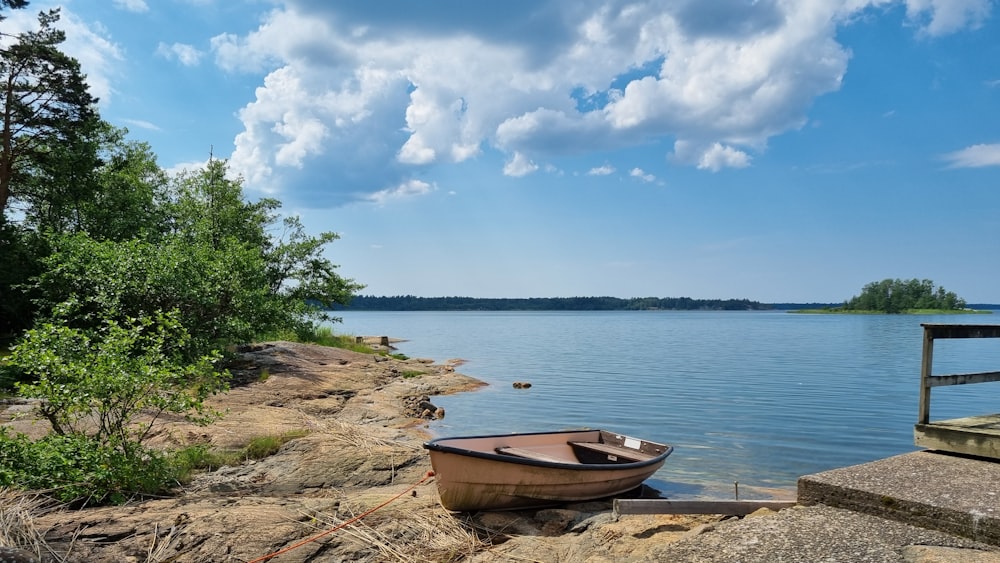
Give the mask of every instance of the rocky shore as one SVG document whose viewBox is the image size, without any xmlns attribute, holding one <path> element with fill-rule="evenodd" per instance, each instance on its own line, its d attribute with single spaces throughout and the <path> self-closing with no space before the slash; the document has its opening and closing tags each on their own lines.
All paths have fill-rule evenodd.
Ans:
<svg viewBox="0 0 1000 563">
<path fill-rule="evenodd" d="M 208 428 L 191 425 L 178 418 L 159 422 L 154 442 L 169 448 L 192 444 L 238 449 L 257 436 L 298 435 L 269 458 L 201 474 L 170 498 L 136 500 L 123 506 L 70 510 L 54 508 L 34 511 L 23 523 L 43 539 L 42 560 L 77 562 L 172 562 L 469 561 L 483 563 L 510 561 L 950 561 L 1000 561 L 990 547 L 959 538 L 819 506 L 755 514 L 742 519 L 686 515 L 613 516 L 609 502 L 594 502 L 529 512 L 451 514 L 440 507 L 423 442 L 426 438 L 426 417 L 447 416 L 432 406 L 433 396 L 476 389 L 483 383 L 455 371 L 460 361 L 405 360 L 302 344 L 274 341 L 246 351 L 232 391 L 212 399 L 212 406 L 226 415 Z M 27 433 L 45 432 L 44 424 L 29 420 L 15 405 L 2 415 L 1 422 Z"/>
</svg>

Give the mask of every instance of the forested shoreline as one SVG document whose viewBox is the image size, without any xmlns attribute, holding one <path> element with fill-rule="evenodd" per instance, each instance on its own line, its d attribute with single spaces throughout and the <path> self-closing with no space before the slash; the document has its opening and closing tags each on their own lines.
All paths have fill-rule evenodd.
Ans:
<svg viewBox="0 0 1000 563">
<path fill-rule="evenodd" d="M 355 296 L 349 303 L 335 306 L 334 311 L 354 310 L 359 311 L 605 311 L 638 310 L 707 311 L 809 311 L 832 310 L 842 308 L 845 303 L 809 302 L 804 303 L 786 302 L 766 303 L 743 299 L 648 298 L 584 297 L 527 298 L 423 297 L 407 296 Z M 969 309 L 982 310 L 1000 310 L 1000 304 L 976 303 L 966 305 Z"/>
<path fill-rule="evenodd" d="M 427 297 L 406 296 L 354 296 L 348 305 L 336 309 L 377 311 L 585 311 L 638 310 L 769 310 L 777 308 L 771 305 L 745 299 L 694 299 L 685 297 L 675 298 L 660 298 L 650 297 L 642 298 L 592 297 L 523 298 Z"/>
</svg>

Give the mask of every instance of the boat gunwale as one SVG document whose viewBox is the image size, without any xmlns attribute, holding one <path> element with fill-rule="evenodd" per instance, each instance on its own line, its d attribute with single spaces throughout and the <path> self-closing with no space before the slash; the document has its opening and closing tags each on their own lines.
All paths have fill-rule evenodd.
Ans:
<svg viewBox="0 0 1000 563">
<path fill-rule="evenodd" d="M 464 448 L 440 444 L 439 442 L 451 440 L 481 439 L 486 438 L 500 438 L 514 436 L 584 433 L 590 433 L 602 430 L 596 429 L 581 429 L 579 430 L 567 430 L 483 435 L 471 436 L 454 436 L 437 438 L 424 443 L 423 447 L 427 450 L 514 464 L 579 471 L 601 471 L 635 469 L 657 464 L 662 464 L 673 451 L 673 446 L 656 442 L 644 441 L 656 444 L 665 448 L 664 452 L 646 460 L 623 463 L 605 464 L 573 462 L 552 462 Z"/>
</svg>

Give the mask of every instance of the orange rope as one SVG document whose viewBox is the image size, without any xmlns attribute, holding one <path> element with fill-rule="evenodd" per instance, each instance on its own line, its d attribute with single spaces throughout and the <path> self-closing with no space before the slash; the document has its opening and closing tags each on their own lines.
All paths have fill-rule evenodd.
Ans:
<svg viewBox="0 0 1000 563">
<path fill-rule="evenodd" d="M 328 530 L 283 549 L 249 561 L 246 563 L 256 563 L 267 560 L 282 554 L 289 552 L 302 546 L 315 541 L 323 537 L 347 526 L 369 515 L 393 502 L 411 491 L 435 475 L 433 471 L 428 471 L 426 475 L 419 481 L 400 493 L 381 504 L 338 525 Z"/>
</svg>

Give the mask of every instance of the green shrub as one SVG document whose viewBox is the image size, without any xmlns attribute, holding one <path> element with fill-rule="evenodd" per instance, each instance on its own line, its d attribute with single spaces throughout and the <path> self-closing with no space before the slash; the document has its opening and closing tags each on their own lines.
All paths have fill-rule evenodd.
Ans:
<svg viewBox="0 0 1000 563">
<path fill-rule="evenodd" d="M 90 331 L 53 323 L 45 323 L 27 332 L 22 340 L 11 352 L 5 363 L 33 377 L 34 382 L 16 384 L 21 395 L 40 399 L 38 414 L 48 420 L 57 435 L 88 434 L 100 443 L 121 449 L 127 455 L 129 449 L 140 445 L 152 428 L 152 421 L 138 423 L 139 415 L 145 412 L 182 414 L 193 422 L 208 423 L 219 415 L 205 408 L 204 400 L 212 394 L 226 389 L 229 373 L 215 370 L 215 364 L 221 357 L 216 353 L 189 362 L 180 352 L 190 337 L 172 313 L 132 319 L 125 323 L 109 320 L 98 330 Z M 99 423 L 94 430 L 90 423 L 96 419 Z"/>
<path fill-rule="evenodd" d="M 28 490 L 40 490 L 61 501 L 76 505 L 107 504 L 120 504 L 138 495 L 162 493 L 173 483 L 173 471 L 166 457 L 152 450 L 137 448 L 126 451 L 78 434 L 58 435 L 54 433 L 35 441 L 22 434 L 10 435 L 5 428 L 0 427 L 0 487 L 11 487 Z"/>
</svg>

